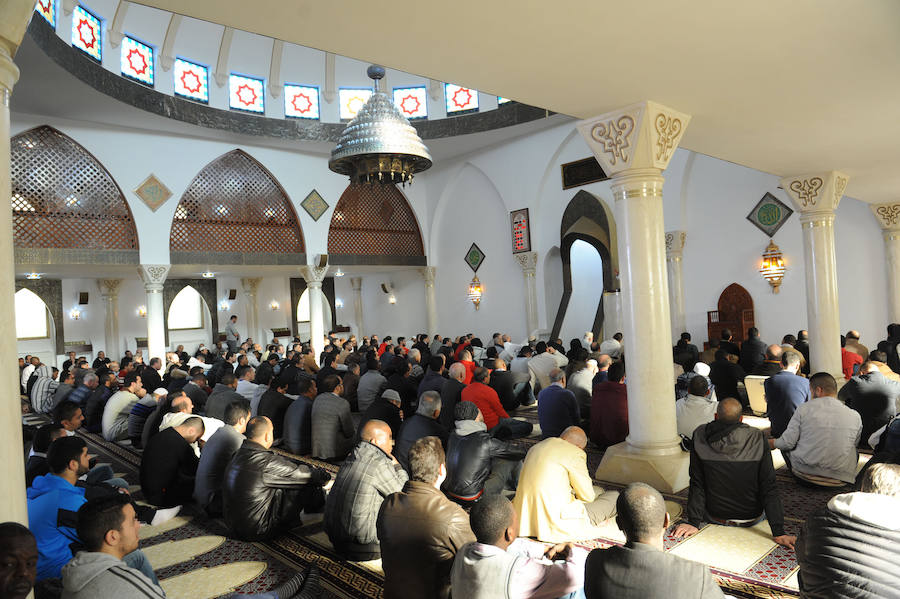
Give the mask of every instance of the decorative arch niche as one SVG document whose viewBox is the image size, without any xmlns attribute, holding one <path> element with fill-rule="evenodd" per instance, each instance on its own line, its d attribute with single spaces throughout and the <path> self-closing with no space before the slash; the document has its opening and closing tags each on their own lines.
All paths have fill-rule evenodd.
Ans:
<svg viewBox="0 0 900 599">
<path fill-rule="evenodd" d="M 204 167 L 194 178 L 182 196 L 173 216 L 170 235 L 170 259 L 172 264 L 228 264 L 233 265 L 306 264 L 304 237 L 296 213 L 286 192 L 274 176 L 254 158 L 242 150 L 236 149 L 221 156 Z"/>
<path fill-rule="evenodd" d="M 592 245 L 598 252 L 602 261 L 602 287 L 598 292 L 598 303 L 592 328 L 595 337 L 599 338 L 604 318 L 603 292 L 618 290 L 618 257 L 616 249 L 615 221 L 605 205 L 598 198 L 581 189 L 570 201 L 562 217 L 560 231 L 560 254 L 563 270 L 563 291 L 551 333 L 551 338 L 559 337 L 572 293 L 572 273 L 571 254 L 572 246 L 578 239 Z"/>
<path fill-rule="evenodd" d="M 120 187 L 102 164 L 82 146 L 53 127 L 43 125 L 14 136 L 10 141 L 11 147 L 12 211 L 16 262 L 20 264 L 139 264 L 138 237 L 132 214 Z"/>
<path fill-rule="evenodd" d="M 54 348 L 57 356 L 65 353 L 64 323 L 62 301 L 62 286 L 60 280 L 52 279 L 31 280 L 23 279 L 17 279 L 14 284 L 16 293 L 22 289 L 28 289 L 44 302 L 50 314 L 53 328 L 51 335 L 54 342 Z"/>
<path fill-rule="evenodd" d="M 422 237 L 415 214 L 402 192 L 394 184 L 350 184 L 339 199 L 332 216 L 329 230 L 328 245 L 329 263 L 337 265 L 404 265 L 425 266 L 426 262 Z"/>
</svg>

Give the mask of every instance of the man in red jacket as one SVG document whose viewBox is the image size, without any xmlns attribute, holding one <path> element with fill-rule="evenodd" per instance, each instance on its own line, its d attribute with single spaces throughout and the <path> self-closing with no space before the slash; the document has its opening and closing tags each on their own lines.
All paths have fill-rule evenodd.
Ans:
<svg viewBox="0 0 900 599">
<path fill-rule="evenodd" d="M 507 439 L 525 437 L 531 434 L 533 427 L 531 423 L 510 418 L 508 414 L 504 409 L 495 390 L 488 385 L 490 378 L 490 373 L 488 369 L 479 366 L 473 373 L 473 381 L 461 392 L 461 400 L 474 403 L 481 412 L 488 430 L 497 437 Z"/>
</svg>

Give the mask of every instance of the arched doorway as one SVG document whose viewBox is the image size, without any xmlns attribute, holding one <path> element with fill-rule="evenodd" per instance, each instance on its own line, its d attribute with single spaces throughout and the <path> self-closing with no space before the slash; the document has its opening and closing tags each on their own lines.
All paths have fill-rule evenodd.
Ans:
<svg viewBox="0 0 900 599">
<path fill-rule="evenodd" d="M 591 330 L 599 339 L 604 319 L 603 292 L 618 290 L 618 276 L 615 223 L 611 213 L 599 199 L 582 189 L 572 199 L 564 212 L 561 224 L 560 254 L 563 270 L 563 291 L 551 333 L 551 338 L 557 338 L 562 330 L 573 292 L 573 279 L 572 246 L 579 241 L 584 242 L 595 249 L 600 258 L 599 271 L 587 273 L 587 277 L 595 281 L 594 287 L 595 303 L 594 317 L 590 327 L 580 332 Z M 596 266 L 596 261 L 588 259 L 588 263 Z"/>
<path fill-rule="evenodd" d="M 17 340 L 17 351 L 20 356 L 28 354 L 38 356 L 42 362 L 52 366 L 56 365 L 56 330 L 53 315 L 44 300 L 28 288 L 21 288 L 15 294 L 15 320 Z"/>
<path fill-rule="evenodd" d="M 163 290 L 166 319 L 166 346 L 170 349 L 182 343 L 188 353 L 193 354 L 199 344 L 210 345 L 218 329 L 218 315 L 215 300 L 216 289 L 214 280 L 194 279 L 165 281 Z"/>
<path fill-rule="evenodd" d="M 296 307 L 296 336 L 303 340 L 311 339 L 310 322 L 310 291 L 307 287 L 301 294 Z M 323 294 L 322 308 L 323 320 L 324 324 L 333 322 L 331 307 L 327 297 Z"/>
</svg>

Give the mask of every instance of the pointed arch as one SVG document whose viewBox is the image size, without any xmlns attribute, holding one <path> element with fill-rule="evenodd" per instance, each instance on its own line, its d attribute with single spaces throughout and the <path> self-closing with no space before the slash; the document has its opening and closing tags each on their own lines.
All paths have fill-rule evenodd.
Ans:
<svg viewBox="0 0 900 599">
<path fill-rule="evenodd" d="M 50 313 L 53 332 L 51 336 L 56 355 L 64 354 L 64 324 L 62 302 L 62 287 L 61 280 L 55 279 L 43 279 L 37 280 L 15 279 L 15 292 L 26 289 L 32 292 L 42 300 Z"/>
<path fill-rule="evenodd" d="M 269 170 L 243 150 L 235 149 L 207 164 L 194 178 L 183 194 L 175 211 L 170 232 L 170 254 L 172 264 L 301 264 L 306 262 L 303 233 L 294 208 L 285 190 Z"/>
<path fill-rule="evenodd" d="M 138 263 L 138 237 L 133 216 L 121 189 L 107 169 L 87 150 L 67 135 L 48 125 L 41 125 L 11 138 L 11 164 L 13 228 L 17 262 L 97 263 L 101 262 Z M 86 256 L 82 250 L 92 251 Z"/>
<path fill-rule="evenodd" d="M 394 184 L 361 184 L 351 183 L 341 196 L 333 213 L 329 229 L 328 244 L 329 261 L 334 264 L 419 265 L 425 265 L 424 246 L 418 222 L 409 202 L 399 189 Z"/>
<path fill-rule="evenodd" d="M 205 304 L 210 317 L 210 328 L 214 340 L 216 340 L 219 330 L 217 295 L 217 285 L 215 279 L 189 278 L 187 279 L 167 279 L 163 284 L 163 304 L 165 319 L 165 341 L 168 348 L 169 344 L 170 332 L 168 324 L 168 316 L 172 303 L 177 295 L 185 288 L 190 286 L 198 293 Z"/>
</svg>

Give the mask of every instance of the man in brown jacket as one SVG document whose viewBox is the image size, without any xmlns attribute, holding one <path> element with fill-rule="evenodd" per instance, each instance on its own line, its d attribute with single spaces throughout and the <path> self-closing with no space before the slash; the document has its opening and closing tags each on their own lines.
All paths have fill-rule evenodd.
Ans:
<svg viewBox="0 0 900 599">
<path fill-rule="evenodd" d="M 431 436 L 418 439 L 409 450 L 410 479 L 401 492 L 389 495 L 382 504 L 377 520 L 377 534 L 380 541 L 384 576 L 384 599 L 447 599 L 450 594 L 450 572 L 455 555 L 465 544 L 475 541 L 467 513 L 458 505 L 448 500 L 439 489 L 446 477 L 445 453 L 438 437 Z"/>
</svg>

